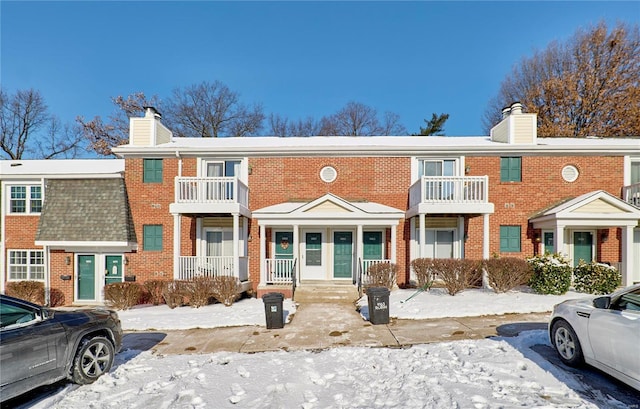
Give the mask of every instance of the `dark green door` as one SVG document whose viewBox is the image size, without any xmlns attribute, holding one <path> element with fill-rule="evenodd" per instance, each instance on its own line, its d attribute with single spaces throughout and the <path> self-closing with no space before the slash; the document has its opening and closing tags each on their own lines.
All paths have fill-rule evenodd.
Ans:
<svg viewBox="0 0 640 409">
<path fill-rule="evenodd" d="M 382 251 L 382 232 L 363 232 L 363 260 L 383 260 Z"/>
<path fill-rule="evenodd" d="M 544 232 L 543 236 L 544 248 L 544 252 L 546 253 L 553 254 L 555 253 L 554 248 L 554 233 L 552 232 Z"/>
<path fill-rule="evenodd" d="M 592 233 L 588 232 L 574 232 L 573 236 L 574 250 L 573 260 L 575 266 L 582 260 L 587 263 L 590 263 L 593 259 L 593 254 L 592 250 L 593 238 Z"/>
<path fill-rule="evenodd" d="M 293 232 L 275 232 L 275 258 L 280 259 L 293 260 Z M 286 264 L 281 264 L 287 262 L 283 262 L 279 263 L 276 263 L 276 273 L 278 277 L 287 276 L 290 272 L 290 267 Z"/>
<path fill-rule="evenodd" d="M 353 257 L 352 232 L 334 232 L 334 278 L 351 278 L 352 276 Z"/>
<path fill-rule="evenodd" d="M 78 300 L 95 300 L 95 255 L 78 255 Z"/>
<path fill-rule="evenodd" d="M 108 284 L 122 282 L 122 256 L 106 256 L 105 262 L 106 262 L 105 280 L 105 284 Z"/>
</svg>

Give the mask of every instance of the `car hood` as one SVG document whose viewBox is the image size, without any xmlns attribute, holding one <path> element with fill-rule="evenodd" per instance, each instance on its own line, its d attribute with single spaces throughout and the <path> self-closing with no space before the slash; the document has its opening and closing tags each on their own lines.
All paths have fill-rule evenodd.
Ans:
<svg viewBox="0 0 640 409">
<path fill-rule="evenodd" d="M 588 308 L 593 308 L 593 300 L 597 297 L 593 296 L 589 296 L 591 297 L 587 297 L 576 299 L 572 299 L 564 301 L 558 305 L 572 306 L 576 306 Z"/>
</svg>

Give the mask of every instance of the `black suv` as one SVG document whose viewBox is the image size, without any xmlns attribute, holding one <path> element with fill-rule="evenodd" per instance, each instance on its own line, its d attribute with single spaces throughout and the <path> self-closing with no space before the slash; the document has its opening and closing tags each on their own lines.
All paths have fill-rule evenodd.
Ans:
<svg viewBox="0 0 640 409">
<path fill-rule="evenodd" d="M 121 324 L 116 312 L 100 308 L 67 310 L 46 308 L 20 299 L 0 294 L 0 400 L 5 401 L 40 386 L 53 383 L 66 378 L 78 384 L 88 384 L 94 382 L 100 375 L 109 371 L 114 361 L 114 355 L 121 349 L 122 337 Z"/>
</svg>

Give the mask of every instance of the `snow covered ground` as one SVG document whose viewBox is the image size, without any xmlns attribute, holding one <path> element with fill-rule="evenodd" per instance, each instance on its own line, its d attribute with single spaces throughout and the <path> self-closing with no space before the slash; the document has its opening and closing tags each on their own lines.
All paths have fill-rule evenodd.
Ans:
<svg viewBox="0 0 640 409">
<path fill-rule="evenodd" d="M 547 408 L 624 408 L 631 407 L 605 394 L 591 393 L 588 400 L 583 392 L 589 388 L 576 376 L 557 367 L 529 348 L 534 345 L 549 345 L 546 332 L 540 330 L 521 333 L 518 337 L 459 341 L 415 346 L 405 349 L 345 347 L 320 351 L 272 352 L 245 354 L 225 352 L 205 355 L 184 355 L 160 356 L 148 351 L 124 351 L 118 354 L 114 368 L 91 386 L 67 385 L 46 398 L 30 402 L 28 407 L 37 409 L 52 408 L 82 409 L 89 408 L 300 408 L 500 408 L 526 407 Z M 401 303 L 415 292 L 400 289 L 391 293 L 390 314 L 400 318 L 418 318 L 548 311 L 559 301 L 582 295 L 572 294 L 558 297 L 516 292 L 502 295 L 475 289 L 452 297 L 433 290 Z M 138 308 L 119 312 L 125 329 L 161 329 L 239 325 L 264 325 L 264 308 L 262 300 L 244 299 L 231 306 L 213 305 L 198 309 L 187 307 L 171 310 L 164 306 Z M 283 308 L 293 314 L 296 307 L 287 299 Z"/>
</svg>

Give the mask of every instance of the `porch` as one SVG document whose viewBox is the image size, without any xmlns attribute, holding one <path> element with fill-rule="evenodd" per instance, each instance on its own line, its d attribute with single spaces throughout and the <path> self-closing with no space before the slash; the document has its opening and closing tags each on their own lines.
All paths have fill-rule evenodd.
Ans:
<svg viewBox="0 0 640 409">
<path fill-rule="evenodd" d="M 179 256 L 178 261 L 178 268 L 177 279 L 182 280 L 188 280 L 198 277 L 234 276 L 238 278 L 240 282 L 248 281 L 248 257 L 238 257 L 237 267 L 233 256 Z"/>
<path fill-rule="evenodd" d="M 636 207 L 640 208 L 640 183 L 630 185 L 622 187 L 622 200 Z"/>
</svg>

